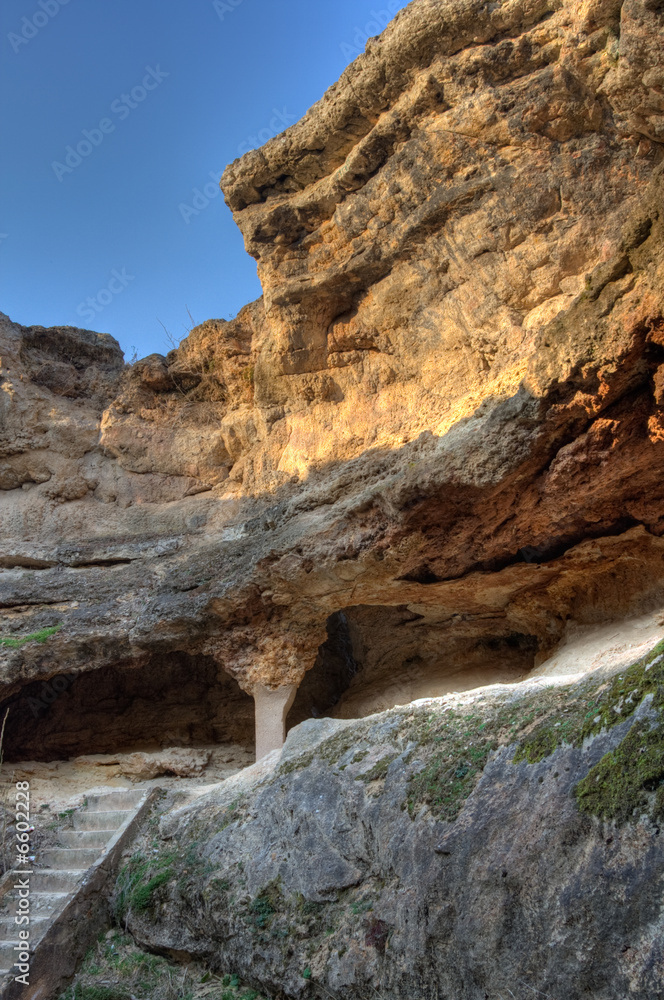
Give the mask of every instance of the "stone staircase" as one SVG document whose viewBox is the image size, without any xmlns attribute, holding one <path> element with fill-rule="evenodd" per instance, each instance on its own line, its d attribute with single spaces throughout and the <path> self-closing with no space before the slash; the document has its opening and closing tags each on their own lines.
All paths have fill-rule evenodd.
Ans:
<svg viewBox="0 0 664 1000">
<path fill-rule="evenodd" d="M 43 850 L 31 868 L 30 885 L 30 987 L 14 983 L 18 927 L 15 922 L 17 895 L 12 887 L 20 874 L 9 875 L 0 910 L 0 999 L 7 1000 L 19 996 L 24 1000 L 46 1000 L 71 973 L 73 953 L 78 961 L 83 945 L 89 946 L 99 928 L 99 913 L 105 906 L 104 887 L 109 890 L 123 848 L 135 833 L 138 819 L 146 812 L 155 794 L 142 789 L 116 789 L 89 795 L 84 806 L 76 810 L 72 817 L 72 828 L 59 831 L 59 846 Z M 67 949 L 67 928 L 82 918 L 90 920 L 94 928 L 92 935 L 79 932 L 71 938 L 72 947 Z M 59 954 L 63 947 L 69 952 L 66 956 Z"/>
</svg>

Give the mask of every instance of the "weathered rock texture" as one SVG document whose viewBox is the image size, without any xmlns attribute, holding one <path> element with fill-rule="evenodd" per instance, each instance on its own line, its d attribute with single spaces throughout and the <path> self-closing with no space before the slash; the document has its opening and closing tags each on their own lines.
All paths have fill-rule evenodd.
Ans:
<svg viewBox="0 0 664 1000">
<path fill-rule="evenodd" d="M 334 998 L 338 1000 L 481 1000 L 511 996 L 518 1000 L 541 995 L 557 1000 L 660 1000 L 664 992 L 664 844 L 660 829 L 664 811 L 664 642 L 639 664 L 611 682 L 597 677 L 577 688 L 539 690 L 530 682 L 510 694 L 465 695 L 398 709 L 357 722 L 310 720 L 291 732 L 282 754 L 229 780 L 190 806 L 162 818 L 159 837 L 138 845 L 129 872 L 144 864 L 133 898 L 143 900 L 146 886 L 156 886 L 146 907 L 129 903 L 125 917 L 132 934 L 143 945 L 181 959 L 190 954 L 217 969 L 236 971 L 270 996 Z"/>
<path fill-rule="evenodd" d="M 664 166 L 664 9 L 654 0 L 414 0 L 299 124 L 229 167 L 221 183 L 263 282 L 264 296 L 229 322 L 214 319 L 196 328 L 178 350 L 123 369 L 117 346 L 105 335 L 2 325 L 1 601 L 4 636 L 22 637 L 60 626 L 46 641 L 3 647 L 0 680 L 5 697 L 62 672 L 109 671 L 150 678 L 174 652 L 211 659 L 220 678 L 229 673 L 246 692 L 298 683 L 316 662 L 339 682 L 368 663 L 386 677 L 416 669 L 457 676 L 466 666 L 496 668 L 496 679 L 518 679 L 554 648 L 570 618 L 586 624 L 643 611 L 662 602 L 664 587 Z M 83 735 L 72 753 L 115 748 L 89 745 Z M 9 753 L 19 738 L 8 730 Z"/>
</svg>

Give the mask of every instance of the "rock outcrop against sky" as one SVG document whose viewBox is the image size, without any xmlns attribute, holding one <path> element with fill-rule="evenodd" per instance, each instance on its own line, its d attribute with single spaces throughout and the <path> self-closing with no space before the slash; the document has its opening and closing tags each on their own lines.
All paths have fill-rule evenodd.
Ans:
<svg viewBox="0 0 664 1000">
<path fill-rule="evenodd" d="M 166 357 L 153 355 L 127 368 L 109 336 L 68 328 L 1 327 L 0 598 L 3 608 L 2 693 L 20 703 L 8 721 L 8 746 L 21 749 L 20 716 L 40 683 L 65 670 L 71 678 L 98 670 L 115 679 L 112 698 L 142 677 L 149 688 L 176 660 L 191 682 L 192 704 L 222 677 L 230 706 L 260 686 L 272 689 L 342 674 L 349 660 L 376 686 L 404 668 L 446 676 L 488 661 L 496 680 L 521 678 L 554 649 L 570 619 L 585 624 L 641 612 L 661 602 L 664 579 L 664 174 L 663 12 L 656 0 L 476 0 L 414 0 L 297 125 L 227 168 L 221 186 L 259 269 L 265 295 L 230 322 L 209 319 Z M 104 751 L 104 737 L 92 721 L 67 739 L 72 753 Z M 230 724 L 223 696 L 209 709 L 207 735 Z M 48 724 L 61 734 L 67 720 L 54 705 Z M 175 722 L 170 741 L 198 739 Z M 157 716 L 148 735 L 159 738 Z"/>
<path fill-rule="evenodd" d="M 221 188 L 258 266 L 264 294 L 230 322 L 212 319 L 193 330 L 176 350 L 125 365 L 116 341 L 101 332 L 0 323 L 0 697 L 9 709 L 4 752 L 13 761 L 230 744 L 253 745 L 251 696 L 287 701 L 298 687 L 289 723 L 336 714 L 295 728 L 285 749 L 162 822 L 144 870 L 148 903 L 122 913 L 137 941 L 165 954 L 234 969 L 267 992 L 385 1000 L 663 997 L 662 876 L 664 645 L 656 646 L 625 674 L 547 690 L 540 668 L 555 653 L 569 675 L 575 658 L 560 644 L 575 628 L 593 650 L 611 623 L 627 617 L 641 644 L 663 625 L 664 576 L 664 3 L 655 0 L 413 0 L 298 124 L 226 168 Z M 493 681 L 515 686 L 395 709 L 401 692 L 457 693 Z"/>
</svg>

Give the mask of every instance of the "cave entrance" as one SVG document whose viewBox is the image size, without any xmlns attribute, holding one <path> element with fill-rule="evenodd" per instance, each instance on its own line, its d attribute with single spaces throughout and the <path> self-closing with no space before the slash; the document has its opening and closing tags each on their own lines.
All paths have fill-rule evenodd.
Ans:
<svg viewBox="0 0 664 1000">
<path fill-rule="evenodd" d="M 445 624 L 431 623 L 404 607 L 357 606 L 333 613 L 327 621 L 327 640 L 320 646 L 314 667 L 305 674 L 291 705 L 285 701 L 263 715 L 274 731 L 264 737 L 270 745 L 261 750 L 261 706 L 209 657 L 178 652 L 155 654 L 140 666 L 123 664 L 72 676 L 67 674 L 28 684 L 0 707 L 2 714 L 9 707 L 4 740 L 5 761 L 64 761 L 86 756 L 125 754 L 169 748 L 236 747 L 244 751 L 240 766 L 252 762 L 255 747 L 259 756 L 280 745 L 283 715 L 287 711 L 286 729 L 312 717 L 359 718 L 425 697 L 434 697 L 495 683 L 515 683 L 527 676 L 534 666 L 538 643 L 534 636 L 477 634 L 470 624 L 465 635 Z"/>
<path fill-rule="evenodd" d="M 436 697 L 498 683 L 513 684 L 525 679 L 536 664 L 538 641 L 536 636 L 518 633 L 497 634 L 491 630 L 491 623 L 431 623 L 406 607 L 356 606 L 332 615 L 327 621 L 328 639 L 320 648 L 314 667 L 305 675 L 287 719 L 288 730 L 309 717 L 359 718 L 422 698 Z"/>
<path fill-rule="evenodd" d="M 60 675 L 47 681 L 28 684 L 0 707 L 2 714 L 9 708 L 4 739 L 4 758 L 9 762 L 32 760 L 44 762 L 74 758 L 84 755 L 130 753 L 138 750 L 149 751 L 173 747 L 213 746 L 229 743 L 253 752 L 254 734 L 254 700 L 243 692 L 235 680 L 222 672 L 212 658 L 179 651 L 154 656 L 141 666 L 119 665 L 76 675 Z"/>
</svg>

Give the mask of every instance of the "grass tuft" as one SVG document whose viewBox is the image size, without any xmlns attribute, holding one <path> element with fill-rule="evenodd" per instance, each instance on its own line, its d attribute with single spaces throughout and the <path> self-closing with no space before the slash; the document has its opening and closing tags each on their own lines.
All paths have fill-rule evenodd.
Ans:
<svg viewBox="0 0 664 1000">
<path fill-rule="evenodd" d="M 252 1000 L 265 1000 L 257 991 L 241 983 L 237 975 L 217 975 L 195 962 L 190 962 L 186 967 L 178 966 L 162 957 L 146 953 L 137 947 L 130 936 L 116 930 L 101 937 L 85 958 L 74 982 L 60 995 L 59 1000 L 146 1000 Z"/>
<path fill-rule="evenodd" d="M 0 646 L 5 646 L 11 648 L 19 648 L 30 642 L 44 643 L 53 635 L 62 629 L 62 625 L 59 624 L 55 626 L 41 629 L 37 631 L 21 637 L 0 637 Z"/>
</svg>

